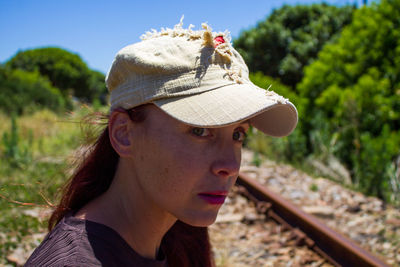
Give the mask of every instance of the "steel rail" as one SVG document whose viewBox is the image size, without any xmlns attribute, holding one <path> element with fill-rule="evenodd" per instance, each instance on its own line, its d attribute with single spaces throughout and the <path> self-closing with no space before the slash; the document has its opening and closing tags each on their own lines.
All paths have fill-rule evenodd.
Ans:
<svg viewBox="0 0 400 267">
<path fill-rule="evenodd" d="M 388 265 L 347 238 L 335 231 L 331 229 L 311 215 L 306 213 L 290 202 L 265 187 L 244 173 L 240 173 L 236 184 L 244 187 L 257 201 L 263 201 L 271 203 L 266 210 L 266 214 L 279 222 L 295 231 L 305 243 L 305 244 L 325 258 L 330 262 L 336 266 L 379 266 L 386 267 Z"/>
</svg>

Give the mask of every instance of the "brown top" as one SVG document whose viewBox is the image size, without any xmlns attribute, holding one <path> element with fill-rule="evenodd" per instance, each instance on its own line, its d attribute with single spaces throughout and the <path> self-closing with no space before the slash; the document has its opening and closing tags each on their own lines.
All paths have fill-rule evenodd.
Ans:
<svg viewBox="0 0 400 267">
<path fill-rule="evenodd" d="M 123 266 L 158 267 L 168 267 L 165 255 L 160 255 L 160 260 L 154 260 L 142 257 L 132 249 L 120 235 L 114 230 L 109 227 L 102 224 L 86 220 L 79 219 L 74 217 L 71 212 L 64 217 L 47 236 L 26 262 L 25 266 Z"/>
</svg>

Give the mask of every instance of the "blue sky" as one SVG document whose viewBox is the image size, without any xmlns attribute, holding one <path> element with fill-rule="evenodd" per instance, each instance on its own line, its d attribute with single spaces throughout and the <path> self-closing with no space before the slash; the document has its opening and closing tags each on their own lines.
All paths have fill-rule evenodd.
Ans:
<svg viewBox="0 0 400 267">
<path fill-rule="evenodd" d="M 265 19 L 272 10 L 280 7 L 284 4 L 292 5 L 318 3 L 323 1 L 311 0 L 264 0 L 260 1 L 250 0 L 210 1 L 206 0 L 196 1 L 181 1 L 167 0 L 161 1 L 95 0 L 0 0 L 0 62 L 5 62 L 20 50 L 39 47 L 54 46 L 60 47 L 79 54 L 90 67 L 100 71 L 106 73 L 117 51 L 124 46 L 139 41 L 141 34 L 153 28 L 158 30 L 162 27 L 172 27 L 179 22 L 181 16 L 185 14 L 184 27 L 194 23 L 196 29 L 200 27 L 202 22 L 207 22 L 216 31 L 230 30 L 233 38 L 237 37 L 241 31 L 252 27 L 259 21 Z M 363 0 L 327 0 L 326 3 L 337 5 L 354 4 L 361 5 Z"/>
</svg>

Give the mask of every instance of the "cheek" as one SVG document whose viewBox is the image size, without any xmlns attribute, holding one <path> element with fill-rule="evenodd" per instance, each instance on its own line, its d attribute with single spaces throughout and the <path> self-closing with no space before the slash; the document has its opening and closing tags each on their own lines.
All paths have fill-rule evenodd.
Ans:
<svg viewBox="0 0 400 267">
<path fill-rule="evenodd" d="M 181 139 L 177 140 L 172 138 L 167 138 L 167 139 L 151 142 L 146 151 L 146 154 L 143 160 L 142 166 L 147 165 L 146 183 L 152 181 L 151 189 L 153 193 L 171 196 L 179 196 L 191 191 L 196 185 L 201 183 L 209 168 L 209 164 L 207 161 L 207 152 L 192 143 Z"/>
</svg>

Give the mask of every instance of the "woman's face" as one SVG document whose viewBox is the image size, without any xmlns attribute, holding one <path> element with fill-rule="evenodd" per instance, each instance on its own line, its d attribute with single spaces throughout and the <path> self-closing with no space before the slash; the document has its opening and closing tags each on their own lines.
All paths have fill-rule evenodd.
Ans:
<svg viewBox="0 0 400 267">
<path fill-rule="evenodd" d="M 147 201 L 180 220 L 188 224 L 196 226 L 208 226 L 215 221 L 218 211 L 230 189 L 234 184 L 237 178 L 240 166 L 242 145 L 248 126 L 247 122 L 220 128 L 198 128 L 189 126 L 174 119 L 155 106 L 150 105 L 146 107 L 147 115 L 143 123 L 133 123 L 130 139 L 133 145 L 133 150 L 129 158 L 133 176 L 134 176 Z"/>
</svg>

